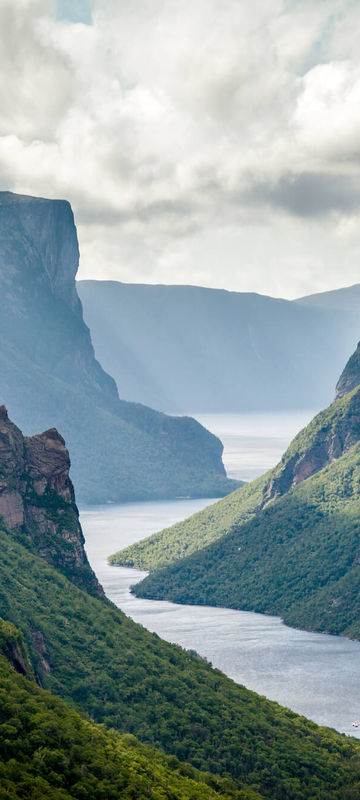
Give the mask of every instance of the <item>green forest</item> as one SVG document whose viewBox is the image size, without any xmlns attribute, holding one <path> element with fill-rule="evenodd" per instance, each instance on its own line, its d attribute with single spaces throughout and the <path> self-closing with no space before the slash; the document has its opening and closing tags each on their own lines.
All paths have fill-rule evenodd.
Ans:
<svg viewBox="0 0 360 800">
<path fill-rule="evenodd" d="M 245 800 L 257 800 L 260 796 L 248 790 L 240 791 L 228 780 L 203 773 L 141 743 L 132 735 L 123 735 L 95 724 L 88 718 L 71 709 L 62 701 L 37 686 L 35 682 L 17 674 L 2 654 L 0 660 L 0 798 L 5 800 L 66 800 L 75 799 L 110 800 L 121 797 L 134 799 L 147 797 L 156 800 L 174 800 L 179 797 L 188 800 L 213 800 L 217 798 Z"/>
<path fill-rule="evenodd" d="M 223 606 L 281 615 L 286 623 L 303 628 L 360 638 L 360 602 L 358 589 L 360 577 L 360 445 L 358 444 L 339 460 L 307 480 L 267 507 L 246 523 L 241 524 L 230 533 L 198 553 L 165 569 L 151 574 L 132 589 L 137 595 L 180 602 Z"/>
<path fill-rule="evenodd" d="M 231 778 L 239 788 L 248 787 L 265 797 L 291 800 L 307 798 L 356 798 L 360 775 L 360 744 L 353 740 L 317 725 L 239 686 L 201 660 L 138 626 L 108 602 L 92 597 L 79 589 L 53 568 L 16 541 L 16 535 L 3 530 L 1 534 L 0 569 L 0 615 L 22 631 L 34 673 L 44 688 L 61 697 L 73 708 L 86 713 L 93 721 L 138 737 L 142 742 L 158 748 L 198 769 Z"/>
</svg>

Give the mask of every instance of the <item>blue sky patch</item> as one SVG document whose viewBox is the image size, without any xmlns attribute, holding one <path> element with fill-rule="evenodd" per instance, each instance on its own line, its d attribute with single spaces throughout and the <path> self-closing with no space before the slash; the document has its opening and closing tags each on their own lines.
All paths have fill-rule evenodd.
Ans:
<svg viewBox="0 0 360 800">
<path fill-rule="evenodd" d="M 75 23 L 78 22 L 84 23 L 90 25 L 92 24 L 92 0 L 57 0 L 56 13 L 57 19 L 70 21 Z"/>
</svg>

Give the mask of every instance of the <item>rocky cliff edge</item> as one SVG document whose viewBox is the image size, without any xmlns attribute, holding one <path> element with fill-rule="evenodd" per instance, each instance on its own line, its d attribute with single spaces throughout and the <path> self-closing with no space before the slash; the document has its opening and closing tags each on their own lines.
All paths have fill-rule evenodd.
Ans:
<svg viewBox="0 0 360 800">
<path fill-rule="evenodd" d="M 10 421 L 5 406 L 0 406 L 0 515 L 7 528 L 16 532 L 20 541 L 62 572 L 81 588 L 97 596 L 104 597 L 104 592 L 89 564 L 84 547 L 84 541 L 72 483 L 69 477 L 70 459 L 63 439 L 54 427 L 38 435 L 25 438 L 17 426 Z"/>
</svg>

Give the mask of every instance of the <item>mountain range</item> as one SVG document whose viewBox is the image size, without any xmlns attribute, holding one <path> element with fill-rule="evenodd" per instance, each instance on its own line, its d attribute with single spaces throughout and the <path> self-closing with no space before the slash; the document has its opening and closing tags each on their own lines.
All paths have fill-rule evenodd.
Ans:
<svg viewBox="0 0 360 800">
<path fill-rule="evenodd" d="M 356 347 L 359 331 L 360 287 L 306 297 L 293 302 L 252 293 L 243 293 L 192 286 L 178 286 L 127 284 L 113 281 L 85 281 L 78 282 L 78 291 L 83 304 L 85 319 L 90 327 L 97 357 L 115 379 L 122 397 L 144 403 L 162 410 L 180 413 L 265 411 L 321 408 L 330 402 L 335 381 L 348 355 Z"/>
</svg>

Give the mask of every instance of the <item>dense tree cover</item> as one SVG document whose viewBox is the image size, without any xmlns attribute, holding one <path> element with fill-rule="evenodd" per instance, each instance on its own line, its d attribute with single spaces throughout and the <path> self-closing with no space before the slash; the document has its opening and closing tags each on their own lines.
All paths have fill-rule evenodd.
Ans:
<svg viewBox="0 0 360 800">
<path fill-rule="evenodd" d="M 260 797 L 249 790 L 237 790 L 231 781 L 200 772 L 191 766 L 142 744 L 132 735 L 122 735 L 93 723 L 75 711 L 68 708 L 64 702 L 15 673 L 4 657 L 0 655 L 0 800 L 71 800 L 100 800 L 150 798 L 154 800 L 209 800 L 237 798 L 241 800 L 255 800 Z"/>
<path fill-rule="evenodd" d="M 199 769 L 232 778 L 240 788 L 246 785 L 266 797 L 282 800 L 314 800 L 343 800 L 357 797 L 360 790 L 360 748 L 357 742 L 315 724 L 237 685 L 217 670 L 173 645 L 168 644 L 134 623 L 114 606 L 84 593 L 53 568 L 18 543 L 15 536 L 2 530 L 0 554 L 0 615 L 22 630 L 35 672 L 44 687 L 61 696 L 72 706 L 84 711 L 95 721 L 137 736 L 144 742 L 159 748 Z"/>
<path fill-rule="evenodd" d="M 269 473 L 242 487 L 221 500 L 196 513 L 189 518 L 133 544 L 114 554 L 109 556 L 109 563 L 116 565 L 124 565 L 141 569 L 154 570 L 160 568 L 200 550 L 218 539 L 228 532 L 234 524 L 240 521 L 245 521 L 255 513 L 256 509 L 262 501 L 263 493 L 272 473 Z"/>
<path fill-rule="evenodd" d="M 360 393 L 358 388 L 342 398 L 336 401 L 314 418 L 293 440 L 277 466 L 261 477 L 234 492 L 227 497 L 185 520 L 140 541 L 108 557 L 111 564 L 133 566 L 140 569 L 157 570 L 207 547 L 213 542 L 236 529 L 260 510 L 272 497 L 287 493 L 293 482 L 297 482 L 320 469 L 360 439 Z"/>
<path fill-rule="evenodd" d="M 211 604 L 281 614 L 286 622 L 305 628 L 360 637 L 360 443 L 339 459 L 269 505 L 248 522 L 238 526 L 229 534 L 198 553 L 164 570 L 151 574 L 134 589 L 135 593 L 147 597 L 167 598 L 178 602 Z"/>
</svg>

